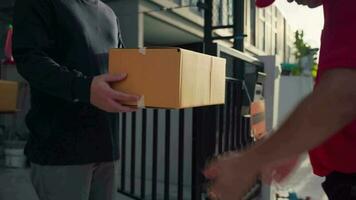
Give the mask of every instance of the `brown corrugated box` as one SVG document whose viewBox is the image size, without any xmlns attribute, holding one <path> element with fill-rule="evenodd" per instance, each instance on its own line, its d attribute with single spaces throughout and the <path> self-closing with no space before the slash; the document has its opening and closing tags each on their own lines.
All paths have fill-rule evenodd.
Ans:
<svg viewBox="0 0 356 200">
<path fill-rule="evenodd" d="M 145 107 L 168 108 L 185 108 L 219 104 L 223 104 L 225 97 L 225 89 L 226 59 L 215 57 L 178 48 L 167 48 L 163 49 L 111 49 L 109 55 L 109 74 L 128 73 L 127 79 L 121 82 L 112 85 L 114 89 L 124 92 L 143 96 L 143 103 Z M 127 105 L 137 105 L 137 102 L 128 102 Z"/>
<path fill-rule="evenodd" d="M 18 82 L 0 80 L 0 112 L 13 112 L 17 111 L 17 106 L 18 88 Z"/>
</svg>

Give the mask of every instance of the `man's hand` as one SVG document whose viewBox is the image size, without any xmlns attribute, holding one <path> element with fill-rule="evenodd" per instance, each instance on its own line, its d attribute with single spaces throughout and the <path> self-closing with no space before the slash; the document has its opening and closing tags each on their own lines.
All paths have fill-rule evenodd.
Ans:
<svg viewBox="0 0 356 200">
<path fill-rule="evenodd" d="M 219 157 L 210 163 L 203 173 L 205 177 L 211 181 L 211 184 L 208 192 L 211 199 L 226 200 L 241 200 L 249 191 L 256 182 L 257 178 L 261 178 L 264 183 L 269 184 L 275 182 L 280 183 L 284 181 L 296 167 L 299 159 L 296 156 L 295 158 L 272 163 L 268 165 L 263 165 L 257 160 L 253 160 L 248 154 L 244 153 L 240 154 L 236 153 L 229 153 Z"/>
<path fill-rule="evenodd" d="M 211 164 L 204 173 L 207 178 L 213 182 L 210 192 L 221 200 L 240 200 L 256 179 L 257 175 L 262 175 L 264 180 L 283 181 L 284 177 L 289 174 L 295 165 L 296 161 L 284 162 L 316 147 L 334 135 L 339 130 L 356 119 L 356 70 L 352 69 L 340 69 L 331 69 L 321 75 L 320 80 L 313 93 L 304 99 L 296 109 L 274 134 L 264 140 L 260 143 L 255 145 L 240 155 L 234 154 L 218 159 Z M 268 172 L 267 176 L 260 172 Z"/>
<path fill-rule="evenodd" d="M 294 158 L 282 160 L 277 162 L 271 163 L 265 166 L 261 169 L 261 176 L 262 182 L 266 184 L 279 183 L 283 183 L 289 176 L 293 172 L 294 172 L 299 165 L 299 157 L 294 157 Z"/>
<path fill-rule="evenodd" d="M 321 5 L 322 5 L 322 0 L 286 0 L 291 3 L 294 1 L 298 4 L 301 5 L 305 5 L 309 7 L 310 8 L 315 8 Z"/>
<path fill-rule="evenodd" d="M 230 153 L 220 157 L 211 163 L 209 165 L 204 172 L 205 177 L 211 181 L 211 185 L 208 192 L 211 199 L 224 200 L 241 200 L 252 187 L 256 181 L 260 171 L 258 163 L 252 163 L 247 157 L 242 154 L 240 155 L 236 153 Z"/>
<path fill-rule="evenodd" d="M 120 92 L 114 90 L 110 87 L 110 83 L 115 82 L 121 81 L 125 79 L 127 75 L 125 74 L 113 75 L 105 74 L 94 77 L 91 86 L 91 93 L 90 100 L 91 104 L 95 106 L 104 111 L 113 113 L 118 112 L 132 112 L 136 111 L 136 109 L 122 105 L 123 102 L 129 102 L 138 101 L 140 97 L 133 95 Z"/>
</svg>

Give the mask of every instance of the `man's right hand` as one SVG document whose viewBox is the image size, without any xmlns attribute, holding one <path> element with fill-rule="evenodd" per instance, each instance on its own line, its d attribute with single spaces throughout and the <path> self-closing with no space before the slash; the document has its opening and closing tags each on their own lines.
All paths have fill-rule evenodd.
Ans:
<svg viewBox="0 0 356 200">
<path fill-rule="evenodd" d="M 138 101 L 140 97 L 135 95 L 128 94 L 114 90 L 110 87 L 110 83 L 114 82 L 118 82 L 124 80 L 127 76 L 127 74 L 123 74 L 113 75 L 105 74 L 94 77 L 91 86 L 91 91 L 90 100 L 91 104 L 95 106 L 104 111 L 112 113 L 121 112 L 133 112 L 137 110 L 137 109 L 122 105 L 122 102 L 131 102 Z"/>
</svg>

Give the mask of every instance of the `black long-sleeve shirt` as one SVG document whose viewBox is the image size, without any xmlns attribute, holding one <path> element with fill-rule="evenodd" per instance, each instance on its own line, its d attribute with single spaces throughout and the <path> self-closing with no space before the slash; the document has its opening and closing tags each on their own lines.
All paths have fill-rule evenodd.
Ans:
<svg viewBox="0 0 356 200">
<path fill-rule="evenodd" d="M 109 7 L 99 0 L 17 0 L 15 4 L 13 49 L 18 71 L 29 83 L 31 88 L 31 108 L 26 118 L 26 122 L 31 133 L 25 151 L 30 161 L 44 165 L 70 165 L 96 162 L 111 161 L 118 158 L 116 140 L 112 129 L 113 121 L 112 116 L 90 105 L 90 87 L 93 77 L 107 72 L 107 57 L 109 48 L 116 48 L 122 45 L 117 17 Z"/>
</svg>

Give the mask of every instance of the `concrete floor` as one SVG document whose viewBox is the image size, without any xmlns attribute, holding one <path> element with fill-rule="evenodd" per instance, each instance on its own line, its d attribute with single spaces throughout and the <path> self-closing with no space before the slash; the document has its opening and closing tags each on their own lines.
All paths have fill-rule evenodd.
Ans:
<svg viewBox="0 0 356 200">
<path fill-rule="evenodd" d="M 29 169 L 12 169 L 8 168 L 0 167 L 0 200 L 39 200 L 30 182 Z M 115 194 L 115 200 L 129 200 L 129 199 L 125 197 L 118 194 Z"/>
<path fill-rule="evenodd" d="M 36 196 L 35 192 L 30 183 L 29 170 L 27 169 L 16 169 L 0 168 L 0 200 L 38 200 L 37 196 Z"/>
<path fill-rule="evenodd" d="M 327 200 L 327 197 L 322 189 L 321 184 L 324 180 L 324 178 L 319 177 L 313 174 L 308 155 L 304 155 L 301 159 L 300 165 L 286 181 L 280 185 L 274 187 L 280 194 L 284 195 L 288 191 L 293 191 L 297 193 L 299 197 L 304 198 L 309 197 L 313 200 Z"/>
<path fill-rule="evenodd" d="M 24 169 L 20 169 L 10 168 L 1 167 L 1 163 L 0 166 L 0 200 L 39 200 L 31 184 L 30 177 L 30 169 L 28 168 Z M 118 193 L 114 193 L 114 200 L 133 200 L 122 195 Z M 163 191 L 163 184 L 158 184 L 157 187 L 158 191 Z M 157 196 L 158 200 L 163 200 L 163 195 L 158 192 Z M 171 190 L 173 196 L 171 199 L 174 199 L 176 197 L 173 197 L 176 193 L 178 191 Z M 187 194 L 184 198 L 184 200 L 189 200 L 190 194 L 186 193 Z M 137 182 L 137 188 L 140 188 L 139 182 Z M 190 188 L 184 188 L 188 190 Z M 149 184 L 147 181 L 147 185 Z"/>
<path fill-rule="evenodd" d="M 0 200 L 38 200 L 35 192 L 31 184 L 29 174 L 29 169 L 12 169 L 0 167 Z M 279 191 L 288 190 L 292 190 L 298 193 L 300 197 L 304 197 L 308 196 L 312 198 L 312 200 L 327 200 L 327 199 L 320 186 L 320 184 L 324 179 L 317 177 L 312 174 L 311 169 L 309 163 L 309 159 L 306 157 L 297 171 L 293 174 L 288 183 L 284 184 L 283 188 L 279 188 Z M 123 196 L 116 193 L 115 196 L 115 200 L 129 200 L 128 198 Z"/>
</svg>

